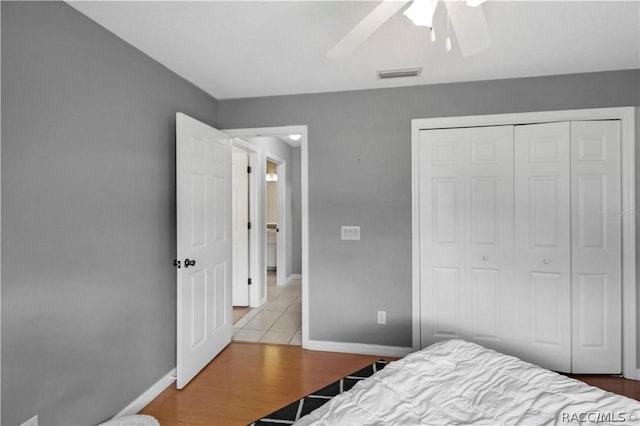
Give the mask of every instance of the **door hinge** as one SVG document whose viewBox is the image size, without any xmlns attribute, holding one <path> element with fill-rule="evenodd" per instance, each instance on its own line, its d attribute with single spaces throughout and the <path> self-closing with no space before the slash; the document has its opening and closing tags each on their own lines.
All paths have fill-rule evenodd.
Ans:
<svg viewBox="0 0 640 426">
<path fill-rule="evenodd" d="M 251 222 L 248 222 L 248 229 L 251 229 Z"/>
<path fill-rule="evenodd" d="M 251 166 L 247 166 L 247 173 L 250 174 L 252 173 L 252 168 Z"/>
<path fill-rule="evenodd" d="M 248 285 L 251 285 L 252 283 L 252 279 L 250 278 L 248 278 Z"/>
</svg>

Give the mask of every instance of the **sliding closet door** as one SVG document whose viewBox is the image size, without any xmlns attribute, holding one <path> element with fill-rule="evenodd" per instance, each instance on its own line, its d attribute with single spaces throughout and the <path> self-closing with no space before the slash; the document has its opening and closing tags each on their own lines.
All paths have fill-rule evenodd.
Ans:
<svg viewBox="0 0 640 426">
<path fill-rule="evenodd" d="M 513 353 L 525 360 L 549 369 L 566 372 L 571 371 L 571 268 L 570 183 L 570 124 L 566 122 L 515 126 L 515 214 L 516 274 L 517 298 L 518 350 Z"/>
<path fill-rule="evenodd" d="M 420 228 L 421 250 L 421 342 L 423 346 L 449 338 L 462 338 L 501 350 L 509 348 L 514 304 L 510 293 L 513 277 L 513 126 L 496 127 L 434 130 L 422 131 L 420 135 Z"/>
<path fill-rule="evenodd" d="M 621 223 L 620 158 L 620 126 L 618 121 L 571 122 L 572 170 L 572 213 L 573 251 L 572 255 L 573 297 L 573 373 L 585 373 L 620 374 L 622 370 L 621 359 Z"/>
</svg>

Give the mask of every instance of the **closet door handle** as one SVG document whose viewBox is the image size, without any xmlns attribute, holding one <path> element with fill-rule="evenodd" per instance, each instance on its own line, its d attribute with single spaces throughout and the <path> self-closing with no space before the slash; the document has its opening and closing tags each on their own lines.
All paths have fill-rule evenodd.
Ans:
<svg viewBox="0 0 640 426">
<path fill-rule="evenodd" d="M 188 268 L 190 266 L 195 266 L 196 262 L 195 260 L 191 260 L 187 258 L 184 262 L 185 266 L 185 268 Z"/>
<path fill-rule="evenodd" d="M 484 261 L 488 261 L 488 256 L 482 256 L 482 260 Z"/>
<path fill-rule="evenodd" d="M 547 265 L 550 264 L 550 259 L 545 258 L 543 261 L 543 264 Z"/>
</svg>

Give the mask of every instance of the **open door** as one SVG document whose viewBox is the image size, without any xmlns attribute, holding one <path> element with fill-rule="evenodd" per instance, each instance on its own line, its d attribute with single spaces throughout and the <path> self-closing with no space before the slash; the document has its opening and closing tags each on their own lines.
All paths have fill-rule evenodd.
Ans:
<svg viewBox="0 0 640 426">
<path fill-rule="evenodd" d="M 249 231 L 250 227 L 249 210 L 249 154 L 244 150 L 234 146 L 232 150 L 232 203 L 233 269 L 233 289 L 232 298 L 233 306 L 249 306 Z"/>
<path fill-rule="evenodd" d="M 224 348 L 230 343 L 232 332 L 231 289 L 232 284 L 231 169 L 231 140 L 228 135 L 179 112 L 176 116 L 176 137 L 177 267 L 177 388 L 181 389 Z"/>
</svg>

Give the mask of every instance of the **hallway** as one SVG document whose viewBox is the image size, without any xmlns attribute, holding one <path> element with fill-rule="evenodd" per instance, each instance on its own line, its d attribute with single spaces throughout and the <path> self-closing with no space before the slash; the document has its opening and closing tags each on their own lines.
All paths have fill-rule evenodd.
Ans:
<svg viewBox="0 0 640 426">
<path fill-rule="evenodd" d="M 244 342 L 274 343 L 279 344 L 302 345 L 301 333 L 301 279 L 295 279 L 285 286 L 279 286 L 275 285 L 276 276 L 274 272 L 269 272 L 267 279 L 267 303 L 259 308 L 234 308 L 233 341 Z M 243 310 L 247 312 L 242 315 Z"/>
</svg>

